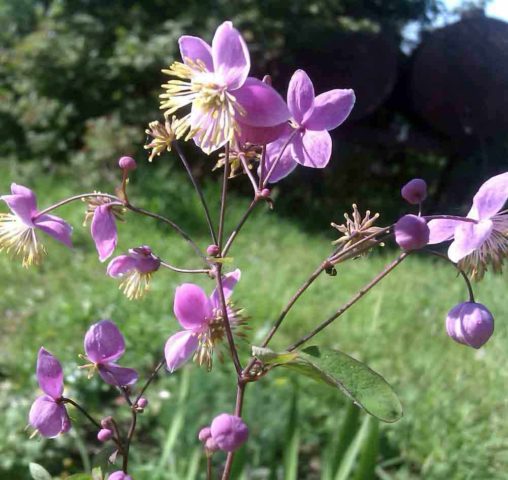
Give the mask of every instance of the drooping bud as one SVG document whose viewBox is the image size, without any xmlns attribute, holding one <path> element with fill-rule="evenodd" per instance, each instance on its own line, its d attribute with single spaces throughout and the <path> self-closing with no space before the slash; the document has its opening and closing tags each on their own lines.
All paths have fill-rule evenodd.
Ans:
<svg viewBox="0 0 508 480">
<path fill-rule="evenodd" d="M 409 203 L 414 205 L 422 203 L 426 199 L 427 195 L 427 183 L 422 179 L 416 178 L 411 180 L 402 187 L 401 192 L 401 196 Z"/>
<path fill-rule="evenodd" d="M 113 417 L 109 416 L 102 419 L 101 419 L 100 423 L 103 429 L 111 429 L 113 425 L 112 418 Z"/>
<path fill-rule="evenodd" d="M 240 417 L 224 413 L 214 418 L 211 425 L 211 437 L 220 449 L 227 452 L 232 452 L 239 448 L 248 438 L 249 431 L 247 426 Z"/>
<path fill-rule="evenodd" d="M 208 246 L 206 251 L 209 256 L 217 256 L 220 252 L 218 245 L 212 244 Z"/>
<path fill-rule="evenodd" d="M 212 436 L 205 441 L 205 449 L 208 454 L 211 454 L 219 449 L 219 448 Z"/>
<path fill-rule="evenodd" d="M 108 480 L 133 480 L 131 476 L 120 470 L 114 472 L 109 475 Z"/>
<path fill-rule="evenodd" d="M 271 192 L 270 189 L 266 188 L 265 188 L 260 191 L 260 197 L 265 199 L 270 197 Z"/>
<path fill-rule="evenodd" d="M 394 229 L 396 242 L 403 250 L 414 250 L 422 248 L 428 244 L 430 232 L 426 222 L 424 218 L 409 214 L 400 218 L 395 225 Z"/>
<path fill-rule="evenodd" d="M 494 319 L 491 313 L 484 305 L 473 302 L 464 302 L 453 307 L 449 312 L 446 319 L 446 327 L 447 333 L 451 338 L 457 342 L 477 349 L 484 345 L 489 339 L 493 333 L 494 329 Z"/>
<path fill-rule="evenodd" d="M 199 441 L 203 442 L 203 443 L 211 437 L 211 431 L 210 427 L 204 427 L 199 431 L 198 436 Z"/>
<path fill-rule="evenodd" d="M 105 442 L 111 439 L 113 435 L 113 432 L 109 429 L 104 428 L 98 431 L 97 437 L 100 442 Z"/>
<path fill-rule="evenodd" d="M 143 409 L 147 407 L 149 402 L 148 401 L 145 397 L 142 397 L 138 400 L 137 405 L 138 407 L 142 409 Z"/>
<path fill-rule="evenodd" d="M 136 169 L 137 167 L 136 161 L 131 157 L 127 156 L 124 156 L 119 159 L 118 164 L 121 169 L 128 171 L 132 171 Z"/>
</svg>

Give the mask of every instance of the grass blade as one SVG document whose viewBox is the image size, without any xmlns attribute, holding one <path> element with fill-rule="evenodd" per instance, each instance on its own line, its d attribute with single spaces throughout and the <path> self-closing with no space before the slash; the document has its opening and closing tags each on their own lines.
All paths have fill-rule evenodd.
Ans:
<svg viewBox="0 0 508 480">
<path fill-rule="evenodd" d="M 286 437 L 287 443 L 284 449 L 284 480 L 298 480 L 298 463 L 300 440 L 300 431 L 298 423 L 298 387 L 295 386 L 291 402 L 287 432 Z"/>
</svg>

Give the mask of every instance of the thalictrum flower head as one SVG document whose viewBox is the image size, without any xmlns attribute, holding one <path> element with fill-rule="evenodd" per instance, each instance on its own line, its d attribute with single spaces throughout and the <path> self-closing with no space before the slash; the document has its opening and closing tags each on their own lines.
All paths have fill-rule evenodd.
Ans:
<svg viewBox="0 0 508 480">
<path fill-rule="evenodd" d="M 197 285 L 188 283 L 180 285 L 176 290 L 174 302 L 174 313 L 183 330 L 171 336 L 167 341 L 165 347 L 165 355 L 167 367 L 170 372 L 176 370 L 194 354 L 196 360 L 199 365 L 205 364 L 209 370 L 212 364 L 212 357 L 215 346 L 225 337 L 224 319 L 217 289 L 208 297 L 202 288 Z M 226 302 L 231 298 L 234 287 L 240 278 L 242 272 L 238 269 L 223 277 L 223 289 Z M 228 304 L 228 318 L 232 329 L 241 326 L 243 322 L 239 311 L 234 309 Z"/>
<path fill-rule="evenodd" d="M 332 140 L 328 131 L 335 129 L 347 119 L 355 103 L 355 95 L 352 89 L 334 89 L 315 96 L 313 83 L 304 70 L 297 70 L 293 75 L 289 84 L 287 98 L 288 107 L 292 117 L 290 126 L 286 126 L 286 131 L 275 143 L 268 146 L 266 158 L 266 171 L 267 173 L 287 143 L 281 158 L 270 177 L 269 181 L 274 183 L 288 175 L 299 164 L 307 167 L 318 168 L 325 168 L 331 158 Z"/>
<path fill-rule="evenodd" d="M 5 250 L 13 253 L 21 258 L 24 267 L 39 263 L 45 251 L 43 245 L 39 243 L 36 232 L 42 231 L 68 247 L 72 247 L 71 237 L 72 227 L 62 219 L 56 216 L 48 214 L 39 215 L 35 193 L 26 187 L 11 183 L 11 195 L 4 195 L 0 197 L 8 206 L 12 213 L 6 214 L 0 214 L 0 251 Z"/>
<path fill-rule="evenodd" d="M 149 288 L 152 273 L 159 269 L 161 262 L 160 258 L 154 255 L 150 247 L 146 246 L 141 246 L 129 250 L 127 254 L 121 255 L 112 259 L 107 268 L 107 274 L 114 278 L 123 278 L 120 287 L 129 299 L 134 299 L 141 298 Z"/>
<path fill-rule="evenodd" d="M 86 365 L 83 367 L 91 367 L 97 370 L 104 381 L 109 384 L 120 387 L 130 385 L 136 382 L 138 378 L 137 372 L 133 369 L 117 366 L 116 361 L 125 353 L 125 342 L 121 333 L 115 324 L 109 320 L 103 320 L 90 327 L 85 336 L 84 343 L 86 358 L 92 362 L 90 365 Z"/>
<path fill-rule="evenodd" d="M 205 153 L 209 153 L 232 141 L 241 129 L 240 123 L 249 127 L 269 127 L 281 124 L 289 119 L 289 113 L 283 100 L 273 88 L 259 80 L 248 76 L 250 68 L 250 57 L 246 44 L 240 34 L 228 20 L 220 25 L 215 33 L 211 46 L 200 38 L 191 36 L 182 36 L 179 40 L 180 51 L 183 62 L 176 62 L 163 72 L 176 78 L 167 82 L 163 87 L 166 91 L 161 97 L 161 106 L 167 117 L 184 106 L 191 105 L 191 112 L 181 119 L 175 133 L 179 139 L 188 130 L 187 138 L 193 138 Z"/>
<path fill-rule="evenodd" d="M 419 249 L 423 248 L 429 242 L 429 228 L 425 219 L 416 215 L 408 214 L 400 218 L 396 223 L 394 227 L 395 239 L 398 245 L 403 249 L 407 251 Z"/>
<path fill-rule="evenodd" d="M 401 192 L 401 196 L 409 203 L 415 205 L 421 204 L 427 196 L 427 183 L 422 179 L 416 178 L 411 180 L 402 187 Z"/>
<path fill-rule="evenodd" d="M 453 307 L 449 312 L 446 319 L 446 329 L 449 336 L 457 342 L 477 349 L 484 345 L 489 339 L 493 333 L 494 329 L 494 319 L 491 313 L 484 305 L 473 302 L 464 302 Z"/>
<path fill-rule="evenodd" d="M 49 352 L 42 347 L 39 351 L 36 370 L 36 376 L 40 387 L 44 394 L 36 399 L 31 407 L 29 415 L 29 424 L 38 431 L 41 435 L 51 438 L 68 431 L 71 426 L 69 417 L 62 399 L 63 389 L 63 371 L 60 362 Z"/>
<path fill-rule="evenodd" d="M 501 211 L 508 198 L 508 172 L 489 178 L 480 188 L 473 198 L 472 207 L 464 220 L 456 219 L 436 219 L 429 221 L 430 236 L 429 243 L 433 244 L 454 239 L 448 250 L 448 257 L 461 268 L 470 274 L 472 278 L 478 280 L 482 279 L 490 264 L 495 272 L 501 272 L 504 260 L 508 255 L 508 210 Z"/>
<path fill-rule="evenodd" d="M 163 124 L 158 121 L 150 122 L 148 126 L 149 128 L 145 130 L 145 133 L 153 138 L 143 147 L 147 150 L 151 150 L 148 161 L 152 162 L 155 156 L 159 156 L 165 151 L 171 151 L 173 141 L 176 139 L 175 129 L 178 124 L 178 122 L 174 116 L 171 120 L 168 117 Z"/>
<path fill-rule="evenodd" d="M 247 441 L 249 433 L 248 427 L 247 426 L 240 417 L 224 413 L 214 418 L 211 424 L 211 437 L 220 449 L 227 452 L 231 452 L 236 450 Z"/>
</svg>

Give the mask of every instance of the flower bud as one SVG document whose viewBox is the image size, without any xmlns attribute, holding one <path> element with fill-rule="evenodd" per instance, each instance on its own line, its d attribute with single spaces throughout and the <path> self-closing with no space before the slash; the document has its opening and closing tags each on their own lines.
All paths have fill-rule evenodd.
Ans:
<svg viewBox="0 0 508 480">
<path fill-rule="evenodd" d="M 220 252 L 220 250 L 218 246 L 214 244 L 212 244 L 208 246 L 206 251 L 209 256 L 217 256 Z"/>
<path fill-rule="evenodd" d="M 227 452 L 231 452 L 239 448 L 247 440 L 249 432 L 247 426 L 240 417 L 224 413 L 214 418 L 211 425 L 211 437 L 220 449 Z"/>
<path fill-rule="evenodd" d="M 100 430 L 99 431 L 97 435 L 98 440 L 102 442 L 105 442 L 111 439 L 113 435 L 113 433 L 110 429 L 106 429 L 104 428 Z"/>
<path fill-rule="evenodd" d="M 205 441 L 205 448 L 208 453 L 212 453 L 218 450 L 219 448 L 217 444 L 213 438 L 211 437 Z"/>
<path fill-rule="evenodd" d="M 488 341 L 494 330 L 494 318 L 488 309 L 482 304 L 471 302 L 464 302 L 453 307 L 449 312 L 446 319 L 446 326 L 447 334 L 454 340 L 459 343 L 478 349 Z"/>
<path fill-rule="evenodd" d="M 127 156 L 124 156 L 119 159 L 118 164 L 120 168 L 127 171 L 131 171 L 136 169 L 137 167 L 136 161 L 131 157 Z"/>
<path fill-rule="evenodd" d="M 198 436 L 199 441 L 204 442 L 210 438 L 211 436 L 211 431 L 210 427 L 204 427 L 199 431 Z"/>
<path fill-rule="evenodd" d="M 396 242 L 403 250 L 415 250 L 421 248 L 428 244 L 430 232 L 426 222 L 424 218 L 409 214 L 400 218 L 395 225 L 394 229 Z"/>
<path fill-rule="evenodd" d="M 422 179 L 417 178 L 411 180 L 402 187 L 401 192 L 402 197 L 410 204 L 420 204 L 426 199 L 427 195 L 427 186 L 426 182 Z"/>
<path fill-rule="evenodd" d="M 269 198 L 271 193 L 270 189 L 266 188 L 265 188 L 260 191 L 260 197 L 263 198 Z"/>
<path fill-rule="evenodd" d="M 145 397 L 142 397 L 138 400 L 137 405 L 138 407 L 142 409 L 143 409 L 147 407 L 149 402 L 148 401 Z"/>
<path fill-rule="evenodd" d="M 111 429 L 113 424 L 112 422 L 112 418 L 113 417 L 109 416 L 102 419 L 101 419 L 100 423 L 103 429 Z"/>
<path fill-rule="evenodd" d="M 265 75 L 262 80 L 263 82 L 264 83 L 271 86 L 272 84 L 272 77 L 269 75 Z"/>
<path fill-rule="evenodd" d="M 108 480 L 133 480 L 131 476 L 120 470 L 114 472 L 109 475 Z"/>
</svg>

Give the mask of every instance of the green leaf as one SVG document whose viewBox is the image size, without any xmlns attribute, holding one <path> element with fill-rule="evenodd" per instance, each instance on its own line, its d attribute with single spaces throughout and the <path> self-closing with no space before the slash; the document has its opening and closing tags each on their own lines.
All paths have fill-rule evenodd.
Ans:
<svg viewBox="0 0 508 480">
<path fill-rule="evenodd" d="M 51 480 L 52 478 L 48 471 L 43 467 L 36 463 L 31 463 L 33 462 L 29 463 L 29 469 L 31 476 L 33 480 Z"/>
<path fill-rule="evenodd" d="M 377 373 L 361 362 L 337 350 L 312 346 L 298 352 L 294 359 L 280 365 L 312 378 L 317 381 L 325 383 L 338 389 L 369 414 L 385 422 L 390 423 L 397 421 L 402 417 L 402 406 L 397 396 L 391 387 L 381 375 Z"/>
</svg>

